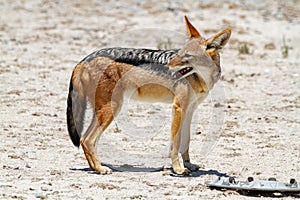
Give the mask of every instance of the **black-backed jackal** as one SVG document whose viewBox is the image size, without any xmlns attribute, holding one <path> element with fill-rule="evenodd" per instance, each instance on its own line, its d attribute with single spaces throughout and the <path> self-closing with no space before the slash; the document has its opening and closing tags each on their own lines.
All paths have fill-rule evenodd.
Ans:
<svg viewBox="0 0 300 200">
<path fill-rule="evenodd" d="M 199 168 L 196 164 L 191 164 L 189 154 L 190 132 L 191 119 L 194 111 L 208 94 L 220 77 L 221 72 L 219 52 L 228 41 L 231 34 L 231 29 L 226 29 L 213 36 L 208 39 L 203 38 L 186 17 L 184 17 L 187 29 L 189 39 L 182 49 L 163 50 L 159 50 L 124 48 L 107 48 L 96 51 L 85 58 L 75 67 L 71 78 L 67 103 L 67 121 L 69 134 L 74 145 L 78 147 L 81 145 L 91 170 L 104 174 L 111 173 L 111 169 L 102 165 L 97 154 L 96 146 L 99 138 L 121 109 L 123 98 L 126 93 L 131 92 L 133 98 L 140 100 L 153 101 L 157 101 L 169 103 L 173 103 L 173 117 L 171 131 L 171 146 L 170 155 L 174 172 L 178 174 L 186 174 Z M 91 104 L 94 111 L 94 116 L 86 132 L 82 135 L 84 115 L 88 101 Z M 184 166 L 180 166 L 179 153 L 181 154 Z"/>
</svg>

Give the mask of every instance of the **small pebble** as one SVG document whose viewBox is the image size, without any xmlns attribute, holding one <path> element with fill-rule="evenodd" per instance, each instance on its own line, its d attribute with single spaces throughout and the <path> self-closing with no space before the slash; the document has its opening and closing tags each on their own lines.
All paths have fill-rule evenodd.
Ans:
<svg viewBox="0 0 300 200">
<path fill-rule="evenodd" d="M 265 70 L 264 68 L 264 73 L 267 74 L 271 71 L 267 68 Z"/>
<path fill-rule="evenodd" d="M 45 198 L 45 197 L 42 192 L 37 192 L 35 196 L 37 198 Z"/>
<path fill-rule="evenodd" d="M 42 186 L 41 189 L 43 191 L 48 191 L 48 188 Z"/>
</svg>

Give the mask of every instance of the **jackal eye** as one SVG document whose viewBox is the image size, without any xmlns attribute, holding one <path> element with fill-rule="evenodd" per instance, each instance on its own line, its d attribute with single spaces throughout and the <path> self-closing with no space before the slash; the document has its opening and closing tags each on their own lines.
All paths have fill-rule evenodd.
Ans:
<svg viewBox="0 0 300 200">
<path fill-rule="evenodd" d="M 215 48 L 215 45 L 211 44 L 209 44 L 206 46 L 206 50 L 210 49 Z"/>
<path fill-rule="evenodd" d="M 208 45 L 207 43 L 206 50 L 211 49 L 216 49 L 216 50 L 221 48 L 216 44 L 214 43 L 209 43 Z"/>
<path fill-rule="evenodd" d="M 188 59 L 192 57 L 192 55 L 187 53 L 184 55 L 184 58 Z"/>
<path fill-rule="evenodd" d="M 192 55 L 187 53 L 185 54 L 184 55 L 182 60 L 182 64 L 185 64 L 189 62 L 189 61 L 192 57 Z"/>
</svg>

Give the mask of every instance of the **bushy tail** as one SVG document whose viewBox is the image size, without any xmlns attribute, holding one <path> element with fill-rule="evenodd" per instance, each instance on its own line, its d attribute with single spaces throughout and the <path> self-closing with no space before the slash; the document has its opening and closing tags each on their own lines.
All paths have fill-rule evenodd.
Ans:
<svg viewBox="0 0 300 200">
<path fill-rule="evenodd" d="M 86 108 L 86 99 L 83 94 L 80 94 L 80 92 L 83 93 L 83 91 L 77 91 L 73 86 L 72 78 L 69 87 L 69 92 L 67 102 L 67 123 L 69 135 L 74 145 L 78 147 L 80 146 L 81 131 L 83 130 L 84 116 Z"/>
</svg>

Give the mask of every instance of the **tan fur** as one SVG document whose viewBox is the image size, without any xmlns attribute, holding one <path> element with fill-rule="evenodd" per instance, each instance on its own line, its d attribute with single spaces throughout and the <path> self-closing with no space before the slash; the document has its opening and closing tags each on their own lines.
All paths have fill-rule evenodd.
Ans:
<svg viewBox="0 0 300 200">
<path fill-rule="evenodd" d="M 89 165 L 91 169 L 103 174 L 112 172 L 108 167 L 102 166 L 97 154 L 96 145 L 101 135 L 111 122 L 120 110 L 124 96 L 129 93 L 132 98 L 144 101 L 173 103 L 173 116 L 171 132 L 171 150 L 170 154 L 174 172 L 178 174 L 187 174 L 191 170 L 198 170 L 198 166 L 190 162 L 189 152 L 190 132 L 190 127 L 192 116 L 194 111 L 207 95 L 219 77 L 220 69 L 218 58 L 218 46 L 207 49 L 208 45 L 217 42 L 216 45 L 223 47 L 230 37 L 230 29 L 227 29 L 206 40 L 199 33 L 185 17 L 189 38 L 190 39 L 178 53 L 179 54 L 166 65 L 171 69 L 176 69 L 180 66 L 192 66 L 195 70 L 194 74 L 190 75 L 186 78 L 188 84 L 174 84 L 174 80 L 170 80 L 151 72 L 133 65 L 115 61 L 107 57 L 98 56 L 89 61 L 81 61 L 75 68 L 72 75 L 71 81 L 73 88 L 72 94 L 77 95 L 83 102 L 85 98 L 90 102 L 95 112 L 95 115 L 85 134 L 80 138 L 80 142 Z M 182 156 L 184 166 L 182 167 L 180 163 L 179 152 Z"/>
</svg>

